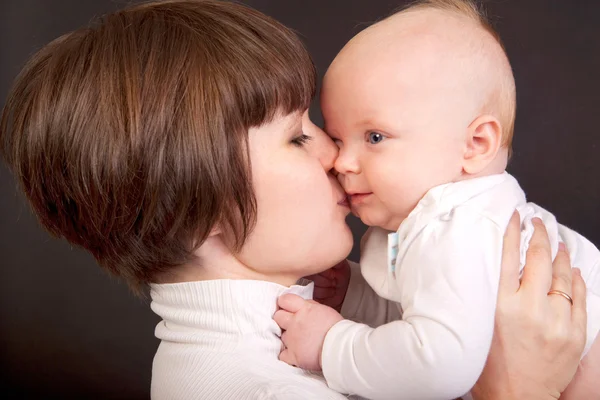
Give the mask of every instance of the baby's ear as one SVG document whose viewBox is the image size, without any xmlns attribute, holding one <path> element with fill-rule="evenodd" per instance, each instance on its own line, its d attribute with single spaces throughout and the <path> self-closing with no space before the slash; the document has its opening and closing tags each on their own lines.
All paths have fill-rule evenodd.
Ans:
<svg viewBox="0 0 600 400">
<path fill-rule="evenodd" d="M 471 123 L 467 129 L 466 144 L 463 162 L 463 169 L 465 173 L 474 175 L 483 171 L 488 165 L 494 161 L 502 144 L 502 127 L 499 121 L 494 117 L 490 115 L 482 115 L 477 118 Z"/>
</svg>

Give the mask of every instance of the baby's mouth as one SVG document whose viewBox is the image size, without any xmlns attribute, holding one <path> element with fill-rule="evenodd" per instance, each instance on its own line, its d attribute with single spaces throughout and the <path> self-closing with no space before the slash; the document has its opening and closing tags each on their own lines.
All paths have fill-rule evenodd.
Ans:
<svg viewBox="0 0 600 400">
<path fill-rule="evenodd" d="M 372 194 L 373 193 L 356 193 L 352 194 L 348 194 L 349 203 L 353 206 L 359 205 L 365 202 Z"/>
</svg>

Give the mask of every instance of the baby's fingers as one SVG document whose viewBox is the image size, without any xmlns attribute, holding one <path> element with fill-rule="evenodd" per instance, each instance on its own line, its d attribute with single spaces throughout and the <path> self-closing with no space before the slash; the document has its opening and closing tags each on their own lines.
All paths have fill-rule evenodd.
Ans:
<svg viewBox="0 0 600 400">
<path fill-rule="evenodd" d="M 301 309 L 305 304 L 305 300 L 301 297 L 297 295 L 291 294 L 284 294 L 278 298 L 277 304 L 280 308 L 290 312 L 295 313 Z"/>
<path fill-rule="evenodd" d="M 274 321 L 277 323 L 282 330 L 287 330 L 289 327 L 293 319 L 294 314 L 289 312 L 282 309 L 275 312 L 273 316 Z"/>
<path fill-rule="evenodd" d="M 293 354 L 286 348 L 281 352 L 278 359 L 290 365 L 294 366 L 298 365 L 297 364 L 296 360 Z"/>
</svg>

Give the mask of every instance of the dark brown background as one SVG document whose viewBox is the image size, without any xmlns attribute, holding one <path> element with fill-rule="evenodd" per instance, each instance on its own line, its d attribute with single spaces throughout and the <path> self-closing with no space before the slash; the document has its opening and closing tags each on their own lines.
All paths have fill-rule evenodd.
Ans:
<svg viewBox="0 0 600 400">
<path fill-rule="evenodd" d="M 148 398 L 152 357 L 158 343 L 152 333 L 157 320 L 146 303 L 131 296 L 125 287 L 104 275 L 89 256 L 61 241 L 50 238 L 35 222 L 4 165 L 0 171 L 0 390 L 12 398 L 110 398 L 137 399 Z M 598 153 L 600 149 L 600 124 L 598 119 L 600 102 L 600 29 L 597 17 L 600 13 L 600 2 L 592 0 L 494 0 L 487 3 L 506 45 L 515 71 L 519 105 L 516 127 L 515 154 L 509 170 L 520 179 L 531 200 L 540 203 L 556 214 L 561 222 L 579 231 L 600 245 L 600 169 Z M 52 39 L 126 3 L 120 0 L 0 0 L 0 100 L 3 104 L 10 83 L 28 56 L 35 50 Z M 250 4 L 294 28 L 301 34 L 313 56 L 321 76 L 342 45 L 366 25 L 401 5 L 402 1 L 380 0 L 245 0 Z M 364 230 L 356 220 L 350 220 L 357 237 Z M 319 124 L 321 120 L 316 104 L 311 115 Z"/>
</svg>

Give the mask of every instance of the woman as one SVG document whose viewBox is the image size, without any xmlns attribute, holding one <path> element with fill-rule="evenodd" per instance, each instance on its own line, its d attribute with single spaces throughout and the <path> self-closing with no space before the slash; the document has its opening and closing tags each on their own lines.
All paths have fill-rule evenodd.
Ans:
<svg viewBox="0 0 600 400">
<path fill-rule="evenodd" d="M 307 109 L 315 91 L 315 72 L 311 59 L 295 35 L 281 24 L 241 4 L 212 1 L 174 1 L 142 4 L 105 17 L 95 25 L 65 35 L 40 50 L 25 66 L 7 100 L 0 127 L 2 152 L 18 178 L 39 219 L 50 232 L 90 251 L 104 268 L 124 279 L 136 290 L 150 284 L 153 310 L 163 318 L 155 333 L 162 341 L 153 364 L 152 397 L 158 399 L 335 399 L 344 397 L 328 388 L 321 377 L 279 362 L 281 331 L 272 319 L 278 295 L 291 292 L 310 298 L 313 285 L 294 285 L 300 277 L 318 273 L 346 258 L 353 242 L 345 218 L 349 211 L 343 192 L 330 172 L 337 153 L 335 144 L 309 120 Z M 584 314 L 581 278 L 574 276 L 574 297 L 573 319 L 554 313 L 556 300 L 533 288 L 548 283 L 552 275 L 544 233 L 540 231 L 529 255 L 527 276 L 519 290 L 514 253 L 519 251 L 509 230 L 503 271 L 505 279 L 499 303 L 497 342 L 476 391 L 481 399 L 553 396 L 562 391 L 573 375 L 583 346 L 580 331 Z M 555 262 L 554 275 L 571 281 L 568 259 L 564 253 Z M 557 370 L 548 369 L 547 354 L 564 359 Z M 531 326 L 515 325 L 515 314 L 522 321 L 539 321 Z M 533 367 L 522 370 L 519 360 L 531 360 Z M 510 343 L 526 343 L 525 348 L 515 348 Z"/>
</svg>

